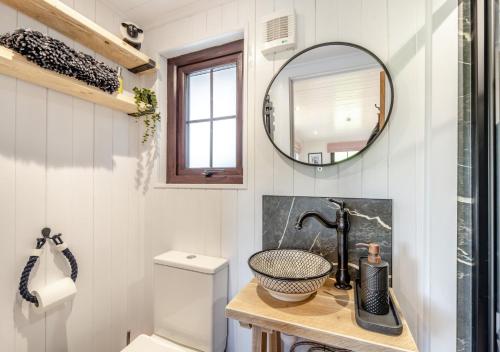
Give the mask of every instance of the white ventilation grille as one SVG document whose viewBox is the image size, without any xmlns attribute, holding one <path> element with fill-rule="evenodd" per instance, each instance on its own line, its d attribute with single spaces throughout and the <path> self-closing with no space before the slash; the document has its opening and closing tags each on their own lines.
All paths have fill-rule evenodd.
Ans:
<svg viewBox="0 0 500 352">
<path fill-rule="evenodd" d="M 289 33 L 288 29 L 289 27 L 289 16 L 283 16 L 278 18 L 273 19 L 267 22 L 266 31 L 266 42 L 270 42 L 278 39 L 287 38 Z"/>
<path fill-rule="evenodd" d="M 262 22 L 264 27 L 263 30 L 264 35 L 262 52 L 265 54 L 278 52 L 295 48 L 296 41 L 295 40 L 295 15 L 293 10 L 281 10 L 283 11 L 276 12 L 264 17 Z"/>
</svg>

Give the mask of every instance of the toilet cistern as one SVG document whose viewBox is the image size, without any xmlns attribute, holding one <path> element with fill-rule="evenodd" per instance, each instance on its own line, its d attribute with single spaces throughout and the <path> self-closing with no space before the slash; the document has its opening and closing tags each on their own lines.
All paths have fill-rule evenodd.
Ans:
<svg viewBox="0 0 500 352">
<path fill-rule="evenodd" d="M 336 216 L 334 221 L 330 221 L 322 214 L 316 211 L 306 211 L 299 215 L 296 222 L 295 227 L 297 230 L 301 230 L 305 219 L 312 217 L 317 219 L 321 224 L 328 228 L 335 228 L 337 232 L 337 249 L 338 265 L 335 277 L 336 280 L 335 287 L 341 289 L 348 290 L 352 288 L 350 283 L 351 279 L 348 270 L 348 248 L 347 235 L 350 229 L 349 214 L 347 210 L 345 209 L 343 201 L 337 201 L 334 199 L 329 199 L 329 201 L 336 204 L 339 208 L 336 212 Z"/>
<path fill-rule="evenodd" d="M 227 321 L 224 314 L 225 307 L 227 303 L 228 281 L 228 260 L 223 258 L 170 250 L 153 258 L 153 285 L 152 290 L 154 314 L 153 334 L 149 336 L 143 334 L 136 338 L 123 352 L 225 352 L 227 337 Z"/>
</svg>

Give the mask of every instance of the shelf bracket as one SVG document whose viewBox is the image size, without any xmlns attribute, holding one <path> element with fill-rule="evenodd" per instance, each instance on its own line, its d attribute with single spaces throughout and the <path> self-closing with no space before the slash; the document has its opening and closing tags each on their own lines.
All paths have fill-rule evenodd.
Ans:
<svg viewBox="0 0 500 352">
<path fill-rule="evenodd" d="M 152 69 L 154 69 L 156 66 L 155 60 L 149 59 L 149 62 L 143 65 L 138 66 L 133 68 L 130 68 L 129 71 L 135 74 L 146 71 Z"/>
</svg>

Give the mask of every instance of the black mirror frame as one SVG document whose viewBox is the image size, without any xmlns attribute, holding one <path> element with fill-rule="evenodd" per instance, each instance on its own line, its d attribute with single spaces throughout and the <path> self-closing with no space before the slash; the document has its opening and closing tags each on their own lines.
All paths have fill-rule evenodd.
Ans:
<svg viewBox="0 0 500 352">
<path fill-rule="evenodd" d="M 341 163 L 352 159 L 362 154 L 377 140 L 388 124 L 393 110 L 395 92 L 392 77 L 385 64 L 373 53 L 367 49 L 359 45 L 347 42 L 335 41 L 337 42 L 327 42 L 311 46 L 301 51 L 294 55 L 283 64 L 271 80 L 265 92 L 262 110 L 262 116 L 264 128 L 268 137 L 274 148 L 280 152 L 284 156 L 294 162 L 309 166 L 318 167 L 323 167 L 337 165 Z M 300 161 L 295 159 L 281 150 L 273 141 L 266 127 L 265 113 L 266 105 L 265 98 L 269 93 L 271 87 L 275 80 L 284 68 L 292 61 L 299 56 L 311 50 L 325 46 L 330 46 L 332 45 L 340 45 L 347 46 L 358 49 L 372 56 L 381 66 L 384 70 L 390 86 L 391 92 L 390 104 L 385 124 L 379 132 L 367 144 L 364 148 L 360 150 L 357 154 L 340 161 L 327 164 L 312 164 Z"/>
</svg>

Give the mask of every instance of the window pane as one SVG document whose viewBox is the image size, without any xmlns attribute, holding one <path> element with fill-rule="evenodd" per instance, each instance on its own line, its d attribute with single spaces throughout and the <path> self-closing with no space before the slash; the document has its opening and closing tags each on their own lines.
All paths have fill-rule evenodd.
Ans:
<svg viewBox="0 0 500 352">
<path fill-rule="evenodd" d="M 232 116 L 236 115 L 236 66 L 229 66 L 222 69 L 214 70 L 213 75 L 213 116 L 216 117 Z"/>
<path fill-rule="evenodd" d="M 341 161 L 347 158 L 348 157 L 348 153 L 346 152 L 335 152 L 335 162 Z"/>
<path fill-rule="evenodd" d="M 188 120 L 193 120 L 206 119 L 210 118 L 210 74 L 208 70 L 207 72 L 203 73 L 194 73 L 189 75 L 189 91 L 187 95 L 189 102 L 189 109 Z"/>
<path fill-rule="evenodd" d="M 213 167 L 222 167 L 231 168 L 236 167 L 236 118 L 213 121 Z"/>
<path fill-rule="evenodd" d="M 189 133 L 188 138 L 189 138 L 188 147 L 188 157 L 189 155 L 188 164 L 188 168 L 197 168 L 210 167 L 210 122 L 200 122 L 198 123 L 192 123 L 188 124 Z"/>
</svg>

